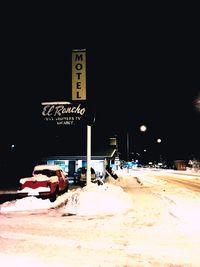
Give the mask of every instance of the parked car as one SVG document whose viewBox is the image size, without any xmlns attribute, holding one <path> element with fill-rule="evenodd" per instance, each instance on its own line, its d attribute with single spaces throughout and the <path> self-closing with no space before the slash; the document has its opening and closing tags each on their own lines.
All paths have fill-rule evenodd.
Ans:
<svg viewBox="0 0 200 267">
<path fill-rule="evenodd" d="M 78 168 L 76 172 L 74 174 L 74 184 L 83 185 L 87 184 L 86 183 L 87 168 L 83 167 L 79 167 L 81 168 Z M 92 167 L 91 170 L 91 182 L 95 182 L 95 181 L 97 177 L 94 169 Z"/>
<path fill-rule="evenodd" d="M 37 165 L 36 167 L 35 165 L 32 175 L 32 177 L 22 178 L 19 180 L 20 187 L 18 191 L 18 196 L 20 197 L 33 196 L 44 198 L 49 198 L 51 202 L 52 201 L 56 201 L 55 200 L 59 194 L 63 193 L 68 191 L 69 182 L 68 179 L 68 175 L 64 172 L 60 166 L 56 165 Z"/>
</svg>

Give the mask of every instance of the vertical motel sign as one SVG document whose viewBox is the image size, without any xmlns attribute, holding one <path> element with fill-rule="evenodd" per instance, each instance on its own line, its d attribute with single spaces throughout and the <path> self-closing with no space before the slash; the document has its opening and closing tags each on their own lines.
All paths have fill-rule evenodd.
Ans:
<svg viewBox="0 0 200 267">
<path fill-rule="evenodd" d="M 84 124 L 87 118 L 86 105 L 86 49 L 82 49 L 80 50 L 72 50 L 72 102 L 65 101 L 61 101 L 47 102 L 45 101 L 41 103 L 41 112 L 43 121 L 47 122 L 54 125 L 77 125 Z M 82 102 L 78 101 L 82 99 Z"/>
<path fill-rule="evenodd" d="M 83 50 L 72 50 L 72 100 L 86 100 L 86 51 L 85 49 Z"/>
<path fill-rule="evenodd" d="M 72 100 L 86 100 L 86 50 L 72 50 Z M 87 166 L 86 181 L 87 185 L 91 183 L 91 171 L 90 173 L 91 165 L 91 126 L 87 124 Z"/>
</svg>

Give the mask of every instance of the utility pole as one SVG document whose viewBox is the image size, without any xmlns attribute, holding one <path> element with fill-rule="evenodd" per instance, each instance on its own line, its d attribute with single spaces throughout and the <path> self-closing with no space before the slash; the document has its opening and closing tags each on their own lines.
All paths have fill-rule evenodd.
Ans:
<svg viewBox="0 0 200 267">
<path fill-rule="evenodd" d="M 129 132 L 127 132 L 127 139 L 126 137 L 127 141 L 127 172 L 129 172 L 129 163 L 128 165 L 129 159 Z"/>
</svg>

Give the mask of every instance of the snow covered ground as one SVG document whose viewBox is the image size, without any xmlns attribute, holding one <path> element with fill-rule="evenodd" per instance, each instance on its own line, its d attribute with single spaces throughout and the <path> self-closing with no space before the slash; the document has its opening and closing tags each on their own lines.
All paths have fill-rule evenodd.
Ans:
<svg viewBox="0 0 200 267">
<path fill-rule="evenodd" d="M 39 199 L 35 197 L 26 197 L 24 198 L 6 202 L 0 205 L 0 211 L 1 213 L 33 210 L 50 209 L 59 207 L 64 205 L 64 213 L 72 215 L 80 215 L 84 216 L 93 215 L 112 215 L 118 213 L 124 212 L 131 208 L 132 204 L 132 200 L 129 194 L 125 193 L 123 189 L 119 186 L 114 185 L 109 183 L 105 183 L 101 186 L 92 183 L 90 185 L 70 191 L 58 197 L 56 201 L 51 203 L 49 199 L 43 200 Z"/>
<path fill-rule="evenodd" d="M 81 231 L 79 236 L 79 223 L 87 229 L 92 229 L 92 222 L 95 229 L 92 238 L 94 248 L 104 246 L 105 250 L 116 251 L 120 251 L 119 255 L 105 254 L 99 255 L 97 264 L 96 258 L 91 256 L 92 246 L 88 259 L 88 265 L 78 265 L 78 262 L 68 266 L 121 266 L 130 266 L 145 267 L 147 266 L 200 267 L 200 193 L 189 190 L 182 187 L 176 186 L 148 175 L 148 173 L 141 171 L 131 171 L 121 170 L 117 172 L 119 177 L 116 181 L 110 176 L 102 187 L 95 184 L 82 188 L 71 191 L 59 197 L 52 203 L 48 200 L 42 200 L 30 197 L 19 200 L 3 203 L 0 207 L 2 216 L 11 212 L 13 214 L 17 211 L 22 211 L 47 209 L 49 212 L 55 209 L 63 216 L 73 215 L 78 218 L 87 218 L 86 220 L 74 221 L 75 228 L 74 232 L 78 238 L 81 246 L 86 246 L 85 240 L 88 240 L 88 232 Z M 94 243 L 99 230 L 108 234 L 98 239 L 98 244 Z M 0 253 L 0 259 L 5 259 L 4 255 Z M 57 266 L 65 266 L 57 262 Z M 98 218 L 104 218 L 104 223 Z M 193 178 L 198 180 L 198 175 Z M 121 245 L 122 240 L 126 245 Z M 92 221 L 87 219 L 92 217 Z M 113 260 L 117 258 L 117 262 Z M 103 264 L 103 257 L 105 261 Z"/>
</svg>

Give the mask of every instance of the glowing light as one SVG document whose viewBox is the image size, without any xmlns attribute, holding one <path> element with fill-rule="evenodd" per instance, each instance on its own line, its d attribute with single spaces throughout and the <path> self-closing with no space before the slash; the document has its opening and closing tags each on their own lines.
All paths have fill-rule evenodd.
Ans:
<svg viewBox="0 0 200 267">
<path fill-rule="evenodd" d="M 159 137 L 157 140 L 157 143 L 161 143 L 162 141 Z"/>
<path fill-rule="evenodd" d="M 196 100 L 195 98 L 194 105 L 194 106 L 197 112 L 200 112 L 200 92 L 199 95 L 197 98 Z"/>
<path fill-rule="evenodd" d="M 140 127 L 140 131 L 145 132 L 147 129 L 148 128 L 144 125 L 141 125 Z"/>
</svg>

